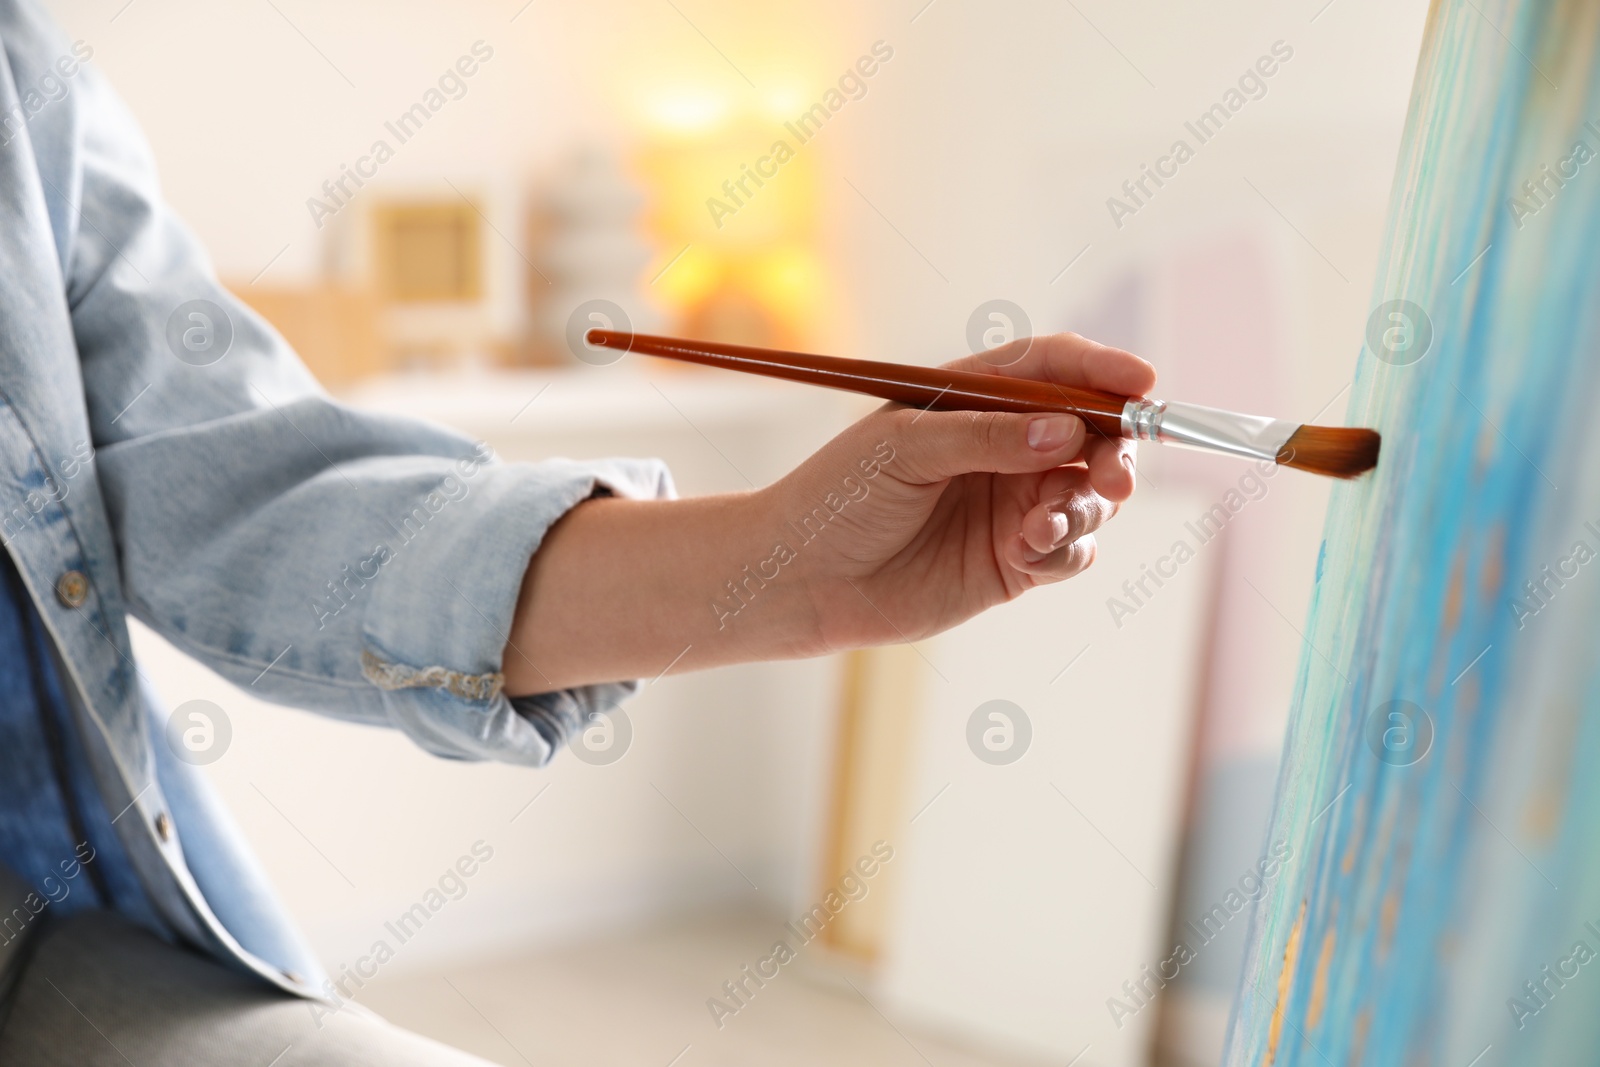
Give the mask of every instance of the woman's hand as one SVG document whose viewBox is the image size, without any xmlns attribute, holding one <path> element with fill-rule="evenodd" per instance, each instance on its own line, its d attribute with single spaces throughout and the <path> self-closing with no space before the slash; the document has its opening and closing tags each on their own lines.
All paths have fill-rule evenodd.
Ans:
<svg viewBox="0 0 1600 1067">
<path fill-rule="evenodd" d="M 923 411 L 890 405 L 862 419 L 777 483 L 757 492 L 669 501 L 594 499 L 573 509 L 549 531 L 526 571 L 504 659 L 507 692 L 515 695 L 738 662 L 808 656 L 846 648 L 912 640 L 939 632 L 1034 586 L 1068 578 L 1093 562 L 1095 532 L 1134 491 L 1133 443 L 1101 437 L 1075 416 Z M 1155 370 L 1139 357 L 1068 334 L 1028 339 L 950 365 L 958 369 L 1029 378 L 1129 395 L 1146 395 L 1155 385 Z"/>
<path fill-rule="evenodd" d="M 1069 578 L 1094 562 L 1094 533 L 1134 491 L 1133 442 L 1105 438 L 1074 416 L 922 411 L 890 405 L 864 418 L 764 493 L 796 554 L 783 568 L 804 583 L 815 614 L 819 651 L 910 640 L 937 633 L 1035 586 Z M 1156 384 L 1152 366 L 1134 355 L 1068 334 L 1028 339 L 949 365 L 956 369 L 1035 379 L 1127 395 L 1146 395 Z"/>
</svg>

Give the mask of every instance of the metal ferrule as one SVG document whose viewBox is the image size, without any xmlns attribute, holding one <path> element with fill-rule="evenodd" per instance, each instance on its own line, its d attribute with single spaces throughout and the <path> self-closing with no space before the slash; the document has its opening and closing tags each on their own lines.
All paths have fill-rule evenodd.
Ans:
<svg viewBox="0 0 1600 1067">
<path fill-rule="evenodd" d="M 1132 398 L 1125 405 L 1120 419 L 1123 434 L 1136 440 L 1148 440 L 1201 450 L 1273 461 L 1300 424 L 1184 403 Z"/>
</svg>

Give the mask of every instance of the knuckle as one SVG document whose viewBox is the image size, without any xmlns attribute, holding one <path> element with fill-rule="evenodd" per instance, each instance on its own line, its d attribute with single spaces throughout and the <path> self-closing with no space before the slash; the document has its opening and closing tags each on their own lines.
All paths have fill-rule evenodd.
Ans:
<svg viewBox="0 0 1600 1067">
<path fill-rule="evenodd" d="M 1093 516 L 1092 522 L 1087 528 L 1085 532 L 1091 532 L 1098 529 L 1111 520 L 1120 510 L 1120 503 L 1096 495 L 1094 504 L 1091 509 Z"/>
<path fill-rule="evenodd" d="M 1001 413 L 986 412 L 975 414 L 972 429 L 976 445 L 986 453 L 1001 451 L 1008 449 L 1012 443 L 1013 418 Z"/>
<path fill-rule="evenodd" d="M 880 411 L 880 416 L 884 421 L 888 429 L 898 435 L 903 435 L 911 432 L 918 416 L 922 414 L 921 410 L 907 407 L 896 407 Z"/>
<path fill-rule="evenodd" d="M 1064 509 L 1064 513 L 1067 519 L 1067 532 L 1060 542 L 1064 545 L 1069 545 L 1076 542 L 1093 528 L 1089 509 L 1075 502 Z"/>
<path fill-rule="evenodd" d="M 932 419 L 919 421 L 926 412 L 915 408 L 897 407 L 882 410 L 874 416 L 879 422 L 872 429 L 871 437 L 875 440 L 886 437 L 891 443 L 926 441 L 925 433 L 934 424 Z"/>
<path fill-rule="evenodd" d="M 1067 519 L 1067 530 L 1064 536 L 1057 541 L 1062 546 L 1076 542 L 1097 530 L 1115 514 L 1117 505 L 1094 494 L 1079 494 L 1067 499 L 1059 510 Z"/>
<path fill-rule="evenodd" d="M 1067 571 L 1068 575 L 1077 575 L 1088 569 L 1093 563 L 1097 554 L 1097 546 L 1093 536 L 1086 535 L 1073 543 L 1068 550 Z"/>
</svg>

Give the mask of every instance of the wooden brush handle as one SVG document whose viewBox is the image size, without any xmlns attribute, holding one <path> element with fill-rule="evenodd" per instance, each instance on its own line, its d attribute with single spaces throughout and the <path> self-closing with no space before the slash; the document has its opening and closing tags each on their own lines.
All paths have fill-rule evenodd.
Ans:
<svg viewBox="0 0 1600 1067">
<path fill-rule="evenodd" d="M 1026 413 L 1055 412 L 1075 414 L 1104 436 L 1122 437 L 1121 414 L 1128 398 L 1101 392 L 1000 375 L 825 356 L 595 329 L 587 333 L 588 342 L 604 347 L 860 393 L 924 409 L 990 411 Z"/>
</svg>

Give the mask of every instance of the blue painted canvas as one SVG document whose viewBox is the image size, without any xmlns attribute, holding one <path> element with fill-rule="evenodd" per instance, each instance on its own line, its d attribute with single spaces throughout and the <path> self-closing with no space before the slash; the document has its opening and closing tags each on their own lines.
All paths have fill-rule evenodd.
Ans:
<svg viewBox="0 0 1600 1067">
<path fill-rule="evenodd" d="M 1600 73 L 1600 4 L 1575 0 L 1438 0 L 1430 14 L 1394 186 L 1384 254 L 1346 422 L 1382 430 L 1383 454 L 1374 474 L 1334 489 L 1268 842 L 1287 841 L 1295 857 L 1265 894 L 1253 923 L 1225 1061 L 1228 1065 L 1440 1065 L 1444 1067 L 1600 1063 L 1600 629 Z"/>
</svg>

